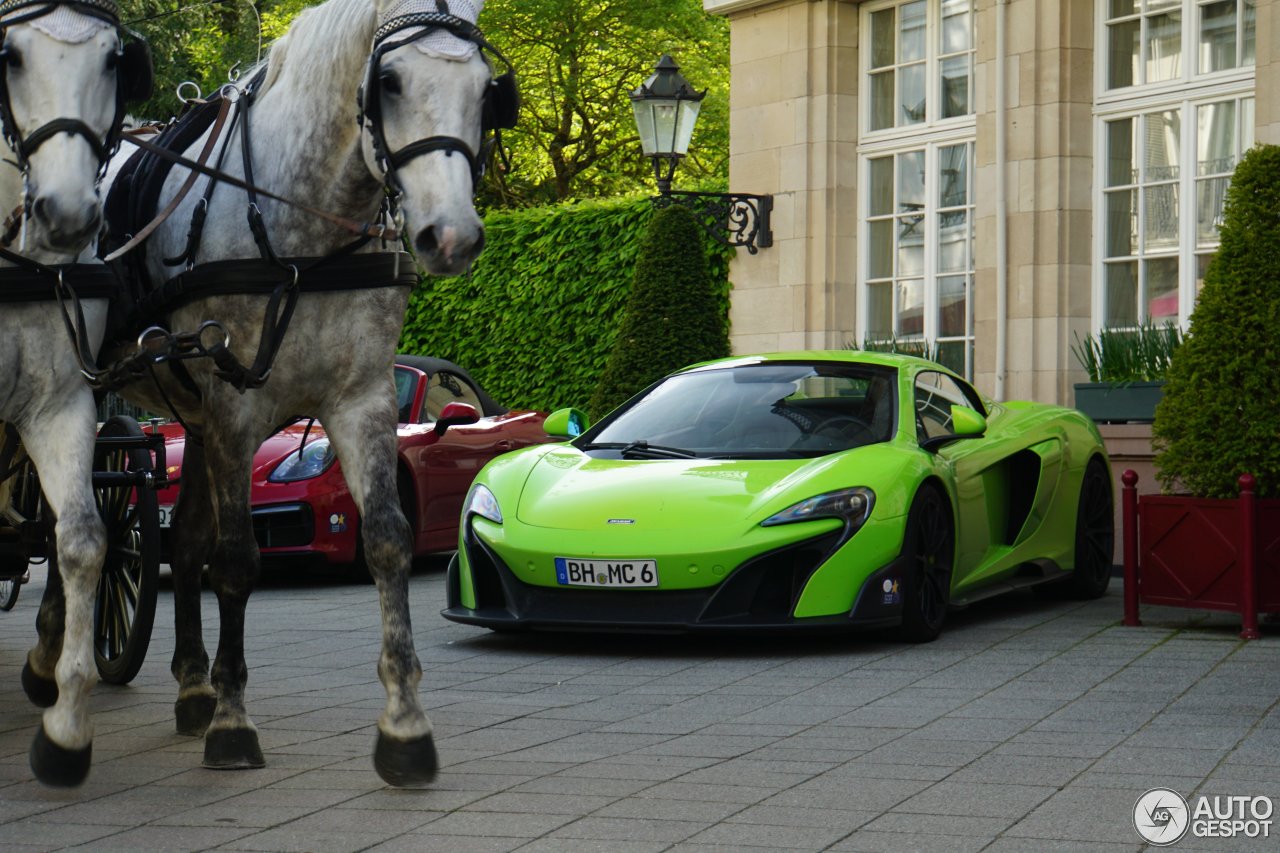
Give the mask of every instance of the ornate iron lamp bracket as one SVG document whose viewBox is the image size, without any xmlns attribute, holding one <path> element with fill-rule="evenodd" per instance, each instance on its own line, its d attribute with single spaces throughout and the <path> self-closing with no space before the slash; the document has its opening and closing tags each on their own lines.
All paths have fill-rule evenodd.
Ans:
<svg viewBox="0 0 1280 853">
<path fill-rule="evenodd" d="M 651 199 L 657 209 L 679 204 L 692 210 L 710 236 L 722 244 L 734 247 L 745 247 L 750 254 L 756 254 L 760 248 L 769 248 L 772 244 L 770 218 L 773 202 L 773 196 L 742 193 L 719 193 L 684 191 L 668 191 Z"/>
</svg>

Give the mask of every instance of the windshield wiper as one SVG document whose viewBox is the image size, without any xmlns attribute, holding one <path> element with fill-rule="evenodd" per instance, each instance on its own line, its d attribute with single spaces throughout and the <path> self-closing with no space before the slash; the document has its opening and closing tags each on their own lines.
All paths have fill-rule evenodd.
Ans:
<svg viewBox="0 0 1280 853">
<path fill-rule="evenodd" d="M 697 454 L 689 450 L 681 448 L 661 445 L 651 444 L 645 440 L 641 439 L 632 442 L 621 449 L 621 455 L 625 458 L 660 459 L 688 459 L 697 458 Z"/>
</svg>

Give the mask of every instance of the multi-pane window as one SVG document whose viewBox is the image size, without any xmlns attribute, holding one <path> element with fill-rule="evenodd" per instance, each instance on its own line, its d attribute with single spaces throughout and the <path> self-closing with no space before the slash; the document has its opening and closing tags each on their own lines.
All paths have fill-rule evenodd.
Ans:
<svg viewBox="0 0 1280 853">
<path fill-rule="evenodd" d="M 1105 56 L 1097 109 L 1100 123 L 1097 185 L 1100 191 L 1099 287 L 1095 326 L 1122 329 L 1146 322 L 1186 322 L 1218 240 L 1224 197 L 1233 169 L 1253 141 L 1254 119 L 1253 79 L 1255 15 L 1253 0 L 1100 0 L 1105 13 L 1099 56 Z"/>
<path fill-rule="evenodd" d="M 863 19 L 863 102 L 867 105 L 860 145 L 863 167 L 860 196 L 863 220 L 860 278 L 862 285 L 858 326 L 862 341 L 916 341 L 962 375 L 972 375 L 974 250 L 974 119 L 973 114 L 974 0 L 912 0 L 908 2 L 866 4 Z"/>
<path fill-rule="evenodd" d="M 919 149 L 866 158 L 867 209 L 864 325 L 866 338 L 873 341 L 934 341 L 940 361 L 965 376 L 972 373 L 974 255 L 973 142 L 952 144 L 932 144 Z"/>
<path fill-rule="evenodd" d="M 1188 75 L 1207 74 L 1254 65 L 1256 0 L 1103 0 L 1106 15 L 1105 54 L 1107 61 L 1106 88 L 1113 89 L 1179 80 Z"/>
<path fill-rule="evenodd" d="M 912 0 L 874 9 L 868 16 L 870 58 L 867 77 L 869 112 L 867 127 L 871 131 L 901 128 L 970 115 L 973 101 L 972 89 L 974 51 L 973 0 Z"/>
</svg>

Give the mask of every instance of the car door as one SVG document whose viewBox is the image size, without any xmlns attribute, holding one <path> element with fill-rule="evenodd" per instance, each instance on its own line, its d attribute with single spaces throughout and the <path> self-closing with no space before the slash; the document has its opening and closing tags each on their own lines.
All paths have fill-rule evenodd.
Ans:
<svg viewBox="0 0 1280 853">
<path fill-rule="evenodd" d="M 956 440 L 940 448 L 936 453 L 950 473 L 955 488 L 956 544 L 953 589 L 963 584 L 969 573 L 980 563 L 995 539 L 991 524 L 992 503 L 998 506 L 1004 502 L 1002 496 L 988 490 L 1001 488 L 999 483 L 991 483 L 990 470 L 1000 461 L 1000 445 L 989 430 L 982 437 Z M 952 434 L 951 405 L 969 406 L 985 416 L 988 412 L 979 395 L 965 383 L 946 372 L 922 369 L 915 377 L 913 385 L 913 403 L 918 441 Z"/>
<path fill-rule="evenodd" d="M 509 433 L 505 417 L 482 417 L 476 424 L 450 427 L 438 442 L 424 449 L 417 475 L 420 479 L 419 493 L 423 498 L 422 514 L 423 532 L 429 536 L 445 535 L 447 540 L 454 539 L 465 495 L 480 468 L 495 456 L 517 446 Z M 477 389 L 466 377 L 448 370 L 441 370 L 429 375 L 417 422 L 433 425 L 446 404 L 453 402 L 469 403 L 482 413 L 484 409 Z"/>
</svg>

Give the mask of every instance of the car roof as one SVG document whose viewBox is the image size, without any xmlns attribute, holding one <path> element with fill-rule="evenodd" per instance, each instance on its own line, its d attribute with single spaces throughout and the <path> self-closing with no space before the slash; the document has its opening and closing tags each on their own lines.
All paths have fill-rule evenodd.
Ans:
<svg viewBox="0 0 1280 853">
<path fill-rule="evenodd" d="M 895 369 L 924 368 L 938 370 L 954 375 L 951 370 L 934 362 L 910 355 L 872 351 L 841 349 L 843 350 L 810 350 L 777 352 L 742 355 L 696 364 L 675 372 L 683 373 L 692 371 L 771 362 L 820 362 L 864 364 Z"/>
</svg>

